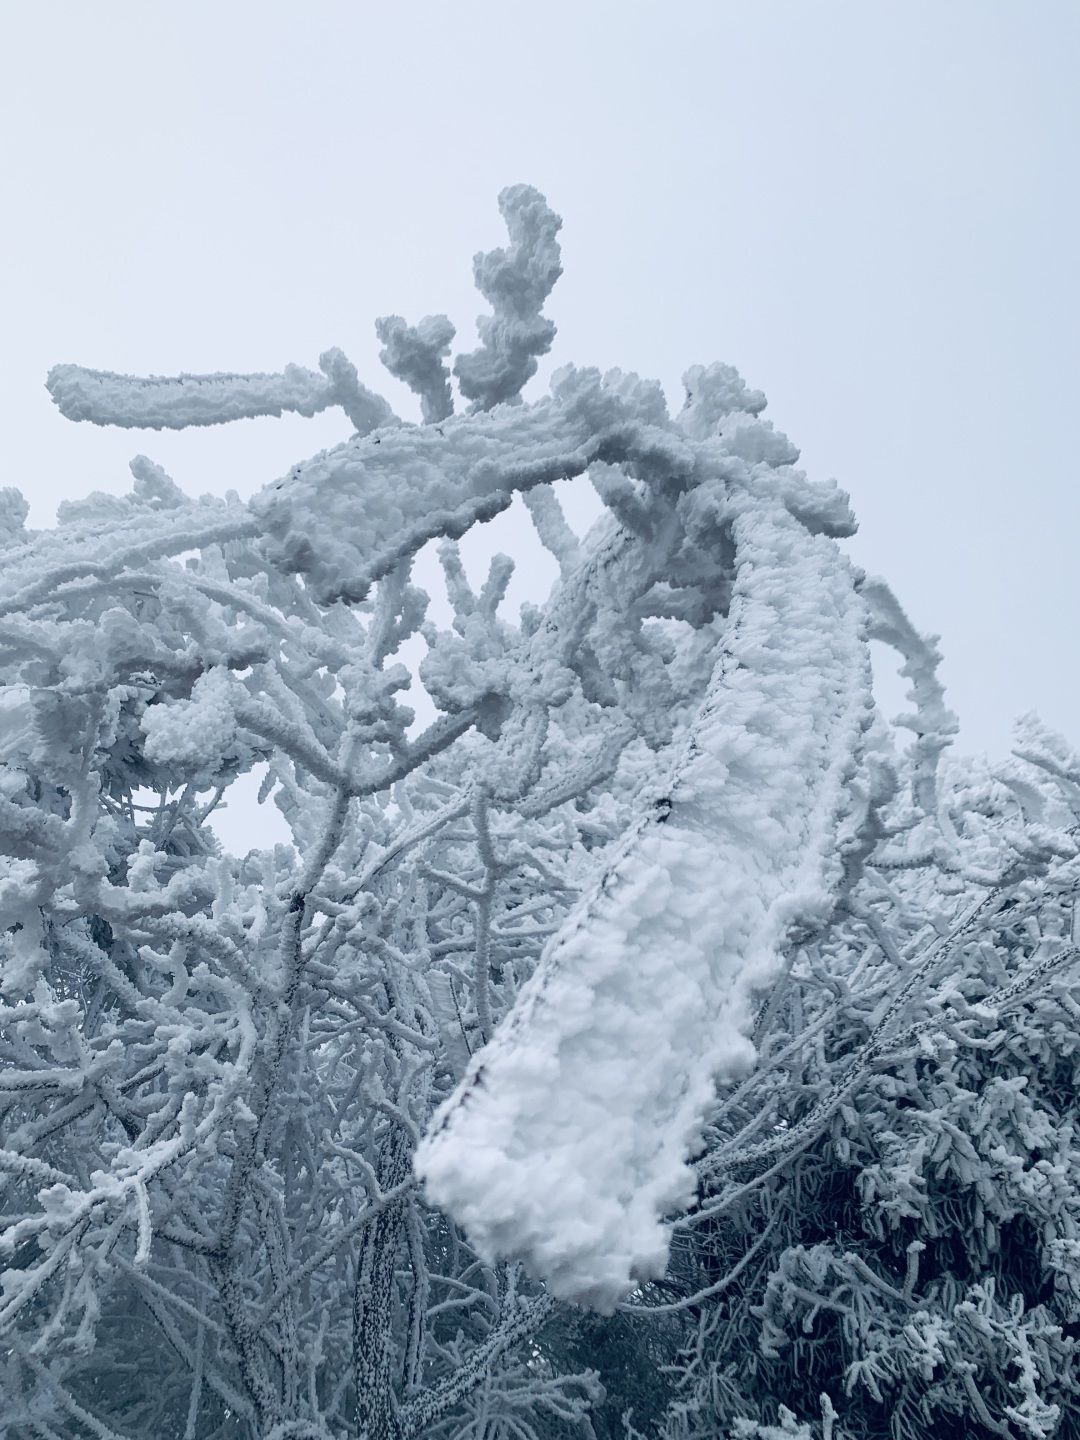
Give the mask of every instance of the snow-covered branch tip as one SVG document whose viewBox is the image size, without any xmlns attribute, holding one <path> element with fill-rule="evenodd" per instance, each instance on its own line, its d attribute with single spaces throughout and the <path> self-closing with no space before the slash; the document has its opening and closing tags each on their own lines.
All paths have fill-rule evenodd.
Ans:
<svg viewBox="0 0 1080 1440">
<path fill-rule="evenodd" d="M 556 238 L 562 223 L 540 192 L 528 185 L 515 185 L 500 192 L 499 207 L 509 230 L 511 245 L 475 256 L 474 273 L 477 286 L 492 306 L 493 315 L 479 317 L 477 323 L 482 343 L 481 349 L 456 357 L 454 368 L 462 392 L 479 411 L 517 400 L 526 381 L 537 371 L 537 357 L 549 351 L 556 332 L 554 323 L 542 315 L 542 307 L 562 272 L 560 249 Z"/>
<path fill-rule="evenodd" d="M 376 333 L 384 348 L 380 352 L 380 359 L 389 372 L 406 383 L 420 397 L 423 422 L 436 423 L 451 415 L 454 409 L 450 372 L 445 363 L 456 330 L 446 315 L 424 317 L 415 328 L 410 326 L 399 316 L 391 315 L 376 320 Z"/>
<path fill-rule="evenodd" d="M 309 417 L 336 405 L 347 410 L 361 434 L 394 420 L 389 405 L 359 384 L 355 370 L 340 352 L 332 349 L 321 357 L 322 374 L 292 364 L 279 374 L 220 374 L 141 378 L 67 364 L 54 367 L 49 373 L 46 385 L 62 414 L 68 419 L 129 428 L 174 429 L 222 424 L 237 420 L 294 413 Z"/>
</svg>

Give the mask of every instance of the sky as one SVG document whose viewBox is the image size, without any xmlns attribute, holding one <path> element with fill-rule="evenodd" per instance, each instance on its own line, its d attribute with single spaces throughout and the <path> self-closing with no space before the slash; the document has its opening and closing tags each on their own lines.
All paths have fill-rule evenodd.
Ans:
<svg viewBox="0 0 1080 1440">
<path fill-rule="evenodd" d="M 0 68 L 0 181 L 5 199 L 0 290 L 0 419 L 5 477 L 32 500 L 31 524 L 51 525 L 57 502 L 94 490 L 127 491 L 131 455 L 150 454 L 188 491 L 249 494 L 350 430 L 342 414 L 252 421 L 184 434 L 103 430 L 62 420 L 42 384 L 58 361 L 139 374 L 282 369 L 338 344 L 404 416 L 416 401 L 378 365 L 375 316 L 449 313 L 467 350 L 484 303 L 472 287 L 471 256 L 504 241 L 495 196 L 507 183 L 534 183 L 563 217 L 563 275 L 546 309 L 560 332 L 528 395 L 563 362 L 629 369 L 660 380 L 676 408 L 688 365 L 724 359 L 770 397 L 768 416 L 797 443 L 810 476 L 836 479 L 851 494 L 861 529 L 848 548 L 858 564 L 888 579 L 919 629 L 941 635 L 943 673 L 965 748 L 1007 754 L 1013 717 L 1030 708 L 1080 744 L 1078 451 L 1075 424 L 1080 328 L 1077 143 L 1080 138 L 1080 6 L 1073 0 L 790 0 L 684 0 L 680 5 L 602 0 L 442 4 L 187 0 L 186 4 L 68 3 L 6 7 Z M 555 571 L 512 512 L 469 543 L 472 566 L 497 547 L 519 556 L 516 598 L 541 598 Z M 590 514 L 585 480 L 568 498 L 577 524 Z"/>
</svg>

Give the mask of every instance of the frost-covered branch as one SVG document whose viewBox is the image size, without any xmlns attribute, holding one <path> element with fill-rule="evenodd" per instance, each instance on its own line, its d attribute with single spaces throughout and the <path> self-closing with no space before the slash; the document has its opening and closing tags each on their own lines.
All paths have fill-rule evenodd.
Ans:
<svg viewBox="0 0 1080 1440">
<path fill-rule="evenodd" d="M 388 403 L 359 384 L 354 368 L 339 350 L 328 350 L 320 359 L 320 373 L 291 364 L 281 374 L 217 374 L 143 378 L 93 370 L 70 364 L 53 367 L 46 385 L 62 414 L 69 419 L 130 428 L 175 429 L 220 424 L 237 420 L 294 413 L 309 417 L 334 406 L 344 407 L 360 434 L 395 421 Z"/>
</svg>

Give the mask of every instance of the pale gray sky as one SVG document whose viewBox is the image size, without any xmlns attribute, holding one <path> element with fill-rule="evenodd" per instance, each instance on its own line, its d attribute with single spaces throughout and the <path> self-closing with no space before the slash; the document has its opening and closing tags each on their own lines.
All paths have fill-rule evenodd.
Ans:
<svg viewBox="0 0 1080 1440">
<path fill-rule="evenodd" d="M 800 447 L 813 477 L 834 476 L 851 493 L 863 529 L 850 548 L 860 563 L 888 577 L 919 627 L 941 633 L 947 683 L 967 747 L 1006 752 L 1012 716 L 1029 707 L 1080 741 L 1076 644 L 1080 505 L 1074 425 L 1080 327 L 1077 275 L 1080 7 L 1075 0 L 854 0 L 483 3 L 348 3 L 344 0 L 189 0 L 183 3 L 7 4 L 0 72 L 4 213 L 1 388 L 4 477 L 33 499 L 33 524 L 50 524 L 57 501 L 93 488 L 127 490 L 129 456 L 145 450 L 190 491 L 253 490 L 348 431 L 343 416 L 263 421 L 181 435 L 105 431 L 63 421 L 42 387 L 47 368 L 61 360 L 134 373 L 282 368 L 339 344 L 405 414 L 413 402 L 378 366 L 373 317 L 449 312 L 463 349 L 474 346 L 471 255 L 504 239 L 494 197 L 505 183 L 532 182 L 563 216 L 564 274 L 547 309 L 561 332 L 540 379 L 566 360 L 658 376 L 677 405 L 686 366 L 723 358 L 769 395 L 771 417 Z M 544 585 L 552 572 L 537 562 L 520 591 Z"/>
</svg>

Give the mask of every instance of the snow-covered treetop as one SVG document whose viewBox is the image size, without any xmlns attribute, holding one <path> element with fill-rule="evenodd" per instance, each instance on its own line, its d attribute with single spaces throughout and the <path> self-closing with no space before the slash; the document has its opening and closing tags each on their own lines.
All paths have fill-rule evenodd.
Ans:
<svg viewBox="0 0 1080 1440">
<path fill-rule="evenodd" d="M 698 1177 L 692 1163 L 716 1088 L 752 1065 L 754 1009 L 796 945 L 823 933 L 873 854 L 902 867 L 932 852 L 957 874 L 993 876 L 1075 850 L 1052 806 L 1043 827 L 997 825 L 961 838 L 937 798 L 938 764 L 956 729 L 936 677 L 937 651 L 917 634 L 886 586 L 853 567 L 837 542 L 855 530 L 847 495 L 800 472 L 796 448 L 761 415 L 766 402 L 726 364 L 689 369 L 684 407 L 672 416 L 660 386 L 635 375 L 564 366 L 539 399 L 521 395 L 556 333 L 542 309 L 560 273 L 559 220 L 536 189 L 516 185 L 499 196 L 511 243 L 475 260 L 476 281 L 492 311 L 479 322 L 481 346 L 447 364 L 455 329 L 445 316 L 377 321 L 383 363 L 419 395 L 423 424 L 401 421 L 336 349 L 315 370 L 142 379 L 58 365 L 47 383 L 64 415 L 98 424 L 174 429 L 340 406 L 356 433 L 270 482 L 251 501 L 190 499 L 150 460 L 135 460 L 133 493 L 65 506 L 57 530 L 28 534 L 21 499 L 5 491 L 1 606 L 7 875 L 0 885 L 0 923 L 11 931 L 2 990 L 11 1007 L 36 1006 L 34 1022 L 64 1028 L 47 990 L 54 923 L 106 923 L 154 973 L 140 999 L 122 974 L 113 988 L 165 1024 L 200 986 L 274 1005 L 254 1095 L 244 1089 L 250 1031 L 238 1020 L 237 1053 L 200 1099 L 159 1122 L 152 1143 L 188 1155 L 227 1120 L 259 1131 L 305 986 L 329 985 L 335 953 L 389 954 L 370 915 L 411 914 L 421 889 L 453 919 L 403 964 L 436 1026 L 462 975 L 442 967 L 469 919 L 472 1048 L 450 1070 L 414 1164 L 430 1201 L 461 1222 L 480 1256 L 521 1258 L 556 1294 L 608 1310 L 666 1266 L 670 1216 L 692 1203 Z M 115 806 L 137 786 L 154 787 L 177 815 L 262 764 L 300 854 L 238 869 L 191 839 L 182 861 L 148 837 L 126 853 Z M 519 493 L 561 572 L 548 603 L 513 625 L 498 610 L 512 567 L 500 556 L 478 594 L 465 582 L 454 540 L 508 507 Z M 896 646 L 912 683 L 914 748 L 899 759 L 870 691 L 869 639 Z M 82 1195 L 60 1202 L 72 1235 L 95 1205 L 141 1203 L 155 1165 L 124 1149 Z M 514 967 L 491 951 L 518 930 L 497 918 L 496 896 L 531 891 L 543 913 L 540 953 Z M 413 557 L 439 539 L 455 618 L 449 631 L 424 622 L 427 597 L 409 582 Z M 582 543 L 567 526 L 550 484 L 587 475 L 607 510 Z M 439 718 L 414 737 L 398 649 L 418 632 L 428 647 L 419 671 Z M 417 1001 L 395 1003 L 393 1024 L 423 1050 L 426 1033 Z M 473 870 L 454 874 L 430 846 L 460 846 L 466 835 Z M 121 1063 L 106 1046 L 90 1065 Z M 454 414 L 453 379 L 469 408 Z"/>
</svg>

